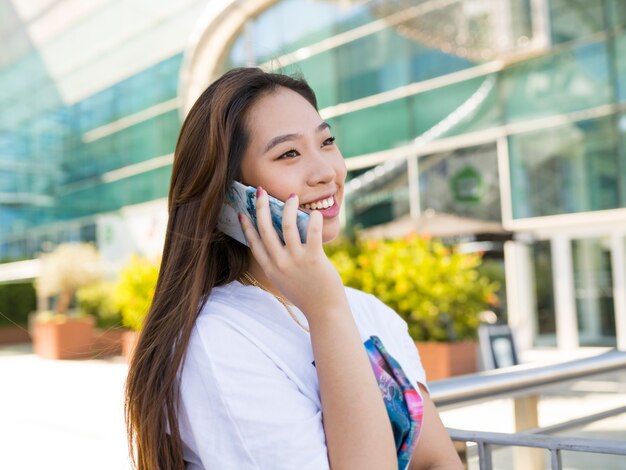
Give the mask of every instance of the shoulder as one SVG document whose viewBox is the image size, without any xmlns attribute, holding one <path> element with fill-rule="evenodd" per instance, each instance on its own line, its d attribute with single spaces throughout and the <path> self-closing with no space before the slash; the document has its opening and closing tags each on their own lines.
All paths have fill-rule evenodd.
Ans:
<svg viewBox="0 0 626 470">
<path fill-rule="evenodd" d="M 365 322 L 365 323 L 373 326 L 380 325 L 386 328 L 390 327 L 395 330 L 402 331 L 406 331 L 407 325 L 404 319 L 396 312 L 375 296 L 357 289 L 346 287 L 346 294 L 357 323 Z"/>
<path fill-rule="evenodd" d="M 395 311 L 375 296 L 352 288 L 345 288 L 355 320 L 360 331 L 362 339 L 365 341 L 374 336 L 383 344 L 388 352 L 401 366 L 412 384 L 419 383 L 426 385 L 425 373 L 415 344 L 408 332 L 407 322 Z"/>
<path fill-rule="evenodd" d="M 237 283 L 232 283 L 225 286 L 214 288 L 204 303 L 196 320 L 187 348 L 185 367 L 192 371 L 195 367 L 208 369 L 207 364 L 211 365 L 215 376 L 219 376 L 237 371 L 246 371 L 250 373 L 269 372 L 279 369 L 295 382 L 310 378 L 307 366 L 314 360 L 309 338 L 287 314 L 281 304 L 271 295 L 259 289 Z"/>
</svg>

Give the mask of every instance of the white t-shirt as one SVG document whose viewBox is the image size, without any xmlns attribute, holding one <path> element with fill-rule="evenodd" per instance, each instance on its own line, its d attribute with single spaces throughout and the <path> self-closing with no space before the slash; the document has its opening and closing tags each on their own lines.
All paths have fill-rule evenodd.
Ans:
<svg viewBox="0 0 626 470">
<path fill-rule="evenodd" d="M 181 397 L 179 423 L 187 469 L 194 470 L 301 469 L 321 470 L 329 468 L 322 418 L 319 386 L 309 334 L 297 325 L 274 296 L 258 288 L 234 282 L 225 286 L 214 288 L 198 317 L 190 339 L 181 376 Z M 426 384 L 425 375 L 415 344 L 408 334 L 406 322 L 395 312 L 373 296 L 351 288 L 345 288 L 349 303 L 363 342 L 374 335 L 381 340 L 389 354 L 395 358 L 412 384 Z M 290 307 L 300 322 L 307 327 L 306 318 L 298 308 Z"/>
</svg>

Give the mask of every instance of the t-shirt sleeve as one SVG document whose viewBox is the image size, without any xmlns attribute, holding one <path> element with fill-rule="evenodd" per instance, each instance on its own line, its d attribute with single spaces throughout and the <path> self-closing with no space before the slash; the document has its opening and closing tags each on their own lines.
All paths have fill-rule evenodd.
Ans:
<svg viewBox="0 0 626 470">
<path fill-rule="evenodd" d="M 376 315 L 389 329 L 392 342 L 393 341 L 398 360 L 404 372 L 414 386 L 418 383 L 423 385 L 428 389 L 425 372 L 415 342 L 409 334 L 407 322 L 394 310 L 372 295 L 368 295 L 370 301 L 376 311 Z"/>
<path fill-rule="evenodd" d="M 406 359 L 406 368 L 405 372 L 412 382 L 412 384 L 418 383 L 424 385 L 428 391 L 428 384 L 427 384 L 425 371 L 420 358 L 418 350 L 414 341 L 408 332 L 408 328 L 405 322 L 403 331 L 398 334 L 400 343 Z"/>
<path fill-rule="evenodd" d="M 329 469 L 321 411 L 314 402 L 299 390 L 297 386 L 275 362 L 241 331 L 219 317 L 199 318 L 191 338 L 181 376 L 181 402 L 179 421 L 188 468 L 225 470 L 232 469 Z"/>
</svg>

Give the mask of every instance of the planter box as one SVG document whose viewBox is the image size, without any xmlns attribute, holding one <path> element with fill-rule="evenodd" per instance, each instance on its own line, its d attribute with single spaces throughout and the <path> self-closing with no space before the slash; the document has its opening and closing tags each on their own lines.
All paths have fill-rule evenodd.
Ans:
<svg viewBox="0 0 626 470">
<path fill-rule="evenodd" d="M 82 317 L 78 318 L 70 318 L 62 322 L 34 320 L 32 324 L 33 350 L 39 357 L 50 359 L 77 359 L 86 358 L 91 357 L 94 334 L 95 319 L 92 317 Z"/>
<path fill-rule="evenodd" d="M 138 339 L 138 333 L 130 330 L 126 330 L 123 334 L 122 343 L 122 354 L 128 363 L 129 363 L 133 353 Z"/>
<path fill-rule="evenodd" d="M 102 357 L 118 355 L 122 355 L 124 333 L 129 331 L 123 328 L 110 328 L 106 329 L 95 329 L 92 351 L 94 357 Z"/>
<path fill-rule="evenodd" d="M 416 342 L 417 347 L 424 367 L 426 372 L 426 377 L 428 381 L 440 380 L 454 376 L 473 373 L 478 370 L 478 343 L 474 341 L 464 341 L 462 342 Z"/>
<path fill-rule="evenodd" d="M 25 343 L 31 341 L 30 335 L 26 327 L 14 326 L 4 326 L 0 328 L 0 345 L 11 344 Z"/>
</svg>

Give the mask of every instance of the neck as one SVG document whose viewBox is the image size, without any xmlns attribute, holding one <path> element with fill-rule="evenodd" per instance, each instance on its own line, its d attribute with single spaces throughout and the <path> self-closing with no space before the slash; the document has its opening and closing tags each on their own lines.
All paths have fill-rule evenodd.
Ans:
<svg viewBox="0 0 626 470">
<path fill-rule="evenodd" d="M 250 252 L 249 259 L 249 265 L 247 270 L 249 274 L 253 277 L 269 291 L 273 294 L 279 296 L 284 297 L 280 290 L 276 287 L 266 275 L 264 271 Z"/>
</svg>

